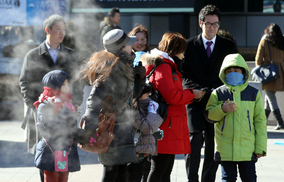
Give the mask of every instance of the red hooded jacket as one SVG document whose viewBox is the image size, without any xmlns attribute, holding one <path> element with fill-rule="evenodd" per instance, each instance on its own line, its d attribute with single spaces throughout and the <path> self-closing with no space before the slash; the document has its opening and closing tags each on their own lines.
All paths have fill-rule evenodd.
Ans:
<svg viewBox="0 0 284 182">
<path fill-rule="evenodd" d="M 182 78 L 181 73 L 177 70 L 177 66 L 172 60 L 162 57 L 164 62 L 169 64 L 160 64 L 156 63 L 162 59 L 153 59 L 153 55 L 147 58 L 152 59 L 152 63 L 144 56 L 145 61 L 141 60 L 146 69 L 146 76 L 152 70 L 153 66 L 158 65 L 156 69 L 152 75 L 148 80 L 154 84 L 154 90 L 158 90 L 161 94 L 164 100 L 169 104 L 168 109 L 167 118 L 159 128 L 164 131 L 164 138 L 158 141 L 158 153 L 163 154 L 188 154 L 191 152 L 189 136 L 189 132 L 187 124 L 186 108 L 185 105 L 190 104 L 194 98 L 194 94 L 192 89 L 183 89 L 182 82 Z M 172 75 L 172 67 L 176 70 L 177 75 Z"/>
</svg>

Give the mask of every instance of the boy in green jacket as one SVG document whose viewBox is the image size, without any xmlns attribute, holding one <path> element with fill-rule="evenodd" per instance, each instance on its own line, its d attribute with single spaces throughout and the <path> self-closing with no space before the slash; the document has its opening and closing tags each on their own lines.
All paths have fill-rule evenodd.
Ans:
<svg viewBox="0 0 284 182">
<path fill-rule="evenodd" d="M 215 140 L 217 144 L 217 149 L 215 156 L 215 160 L 221 163 L 222 171 L 222 182 L 236 181 L 237 177 L 237 165 L 239 170 L 241 180 L 248 182 L 256 182 L 256 175 L 255 164 L 258 158 L 266 155 L 267 145 L 267 130 L 266 125 L 267 119 L 264 112 L 263 102 L 260 91 L 253 87 L 248 85 L 250 73 L 248 66 L 243 57 L 239 54 L 230 54 L 225 57 L 219 73 L 219 77 L 224 84 L 212 92 L 206 107 L 206 113 L 208 117 L 208 121 L 215 123 Z"/>
</svg>

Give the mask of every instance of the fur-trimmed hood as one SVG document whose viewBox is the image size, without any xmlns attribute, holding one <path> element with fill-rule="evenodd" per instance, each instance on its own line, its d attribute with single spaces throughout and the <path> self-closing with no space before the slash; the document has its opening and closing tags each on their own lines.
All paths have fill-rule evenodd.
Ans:
<svg viewBox="0 0 284 182">
<path fill-rule="evenodd" d="M 148 65 L 158 66 L 159 65 L 163 62 L 163 58 L 157 55 L 153 55 L 148 53 L 144 53 L 146 54 L 141 55 L 140 59 L 138 60 L 141 61 L 143 66 Z"/>
</svg>

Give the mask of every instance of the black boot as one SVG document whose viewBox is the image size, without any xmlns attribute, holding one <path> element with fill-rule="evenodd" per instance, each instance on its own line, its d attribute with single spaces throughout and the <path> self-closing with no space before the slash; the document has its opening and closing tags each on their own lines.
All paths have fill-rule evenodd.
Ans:
<svg viewBox="0 0 284 182">
<path fill-rule="evenodd" d="M 277 125 L 275 129 L 276 130 L 284 129 L 284 126 L 282 117 L 279 109 L 277 109 L 273 111 L 273 113 L 276 119 L 277 123 Z"/>
<path fill-rule="evenodd" d="M 269 114 L 270 116 L 271 110 L 269 109 L 265 109 L 265 114 L 267 118 L 268 121 Z"/>
</svg>

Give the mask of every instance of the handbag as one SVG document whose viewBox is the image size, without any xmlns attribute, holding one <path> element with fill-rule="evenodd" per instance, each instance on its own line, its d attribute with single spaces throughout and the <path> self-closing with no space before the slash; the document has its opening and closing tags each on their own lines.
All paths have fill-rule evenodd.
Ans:
<svg viewBox="0 0 284 182">
<path fill-rule="evenodd" d="M 152 68 L 152 69 L 146 77 L 147 80 L 145 81 L 147 82 L 151 85 L 152 89 L 152 92 L 150 96 L 151 99 L 159 104 L 159 106 L 157 110 L 157 112 L 163 119 L 163 121 L 165 121 L 167 116 L 168 108 L 168 102 L 167 104 L 158 90 L 153 91 L 153 83 L 150 82 L 149 79 L 159 65 L 161 64 L 156 66 Z M 172 68 L 172 75 L 176 75 L 177 74 L 174 68 Z M 169 64 L 164 62 L 163 62 L 162 64 Z"/>
<path fill-rule="evenodd" d="M 254 68 L 251 72 L 252 76 L 253 79 L 257 79 L 256 80 L 261 82 L 263 86 L 269 83 L 273 82 L 279 78 L 280 77 L 279 74 L 278 65 L 275 65 L 273 62 L 270 49 L 270 46 L 267 40 L 265 41 L 267 42 L 270 56 L 270 64 L 263 66 L 263 62 L 258 66 Z"/>
<path fill-rule="evenodd" d="M 87 137 L 85 137 L 86 142 L 78 146 L 83 150 L 88 152 L 97 153 L 101 153 L 99 154 L 105 153 L 108 149 L 108 147 L 114 138 L 115 136 L 113 133 L 114 128 L 115 124 L 117 111 L 115 111 L 112 113 L 109 112 L 111 107 L 113 103 L 112 97 L 108 96 L 106 97 L 105 97 L 101 105 L 99 113 L 99 122 L 96 130 L 95 131 L 85 128 L 85 122 L 84 115 L 82 118 L 80 124 L 80 128 L 85 129 Z M 104 108 L 106 102 L 109 102 L 104 113 Z"/>
<path fill-rule="evenodd" d="M 60 151 L 53 151 L 52 149 L 47 142 L 45 138 L 43 138 L 45 142 L 50 149 L 54 156 L 54 163 L 55 171 L 60 172 L 68 172 L 68 155 L 69 155 L 73 144 L 74 138 L 75 137 L 73 137 L 71 145 L 68 151 L 68 153 L 66 150 Z"/>
</svg>

